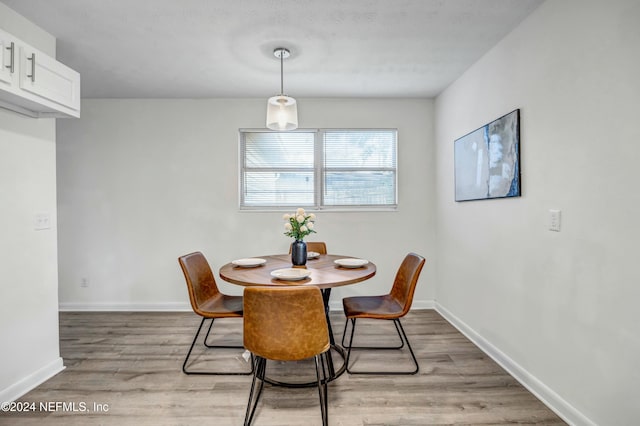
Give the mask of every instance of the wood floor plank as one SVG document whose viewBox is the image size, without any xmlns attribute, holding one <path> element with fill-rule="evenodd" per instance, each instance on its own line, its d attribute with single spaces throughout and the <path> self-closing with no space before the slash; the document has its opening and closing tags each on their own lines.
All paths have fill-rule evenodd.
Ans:
<svg viewBox="0 0 640 426">
<path fill-rule="evenodd" d="M 243 424 L 251 376 L 187 376 L 182 373 L 181 365 L 200 320 L 193 313 L 107 312 L 62 312 L 60 316 L 61 354 L 67 369 L 18 400 L 38 404 L 65 403 L 67 408 L 17 413 L 0 413 L 0 424 L 23 426 L 36 425 L 202 425 L 231 426 Z M 329 420 L 331 425 L 356 426 L 379 426 L 465 424 L 483 425 L 518 424 L 560 425 L 565 423 L 433 310 L 412 311 L 402 322 L 420 364 L 420 372 L 414 376 L 358 376 L 345 374 L 329 385 Z M 317 389 L 288 389 L 266 385 L 253 424 L 268 426 L 321 425 Z M 226 368 L 240 371 L 249 367 L 242 357 L 243 349 L 210 350 L 198 342 L 194 352 L 193 368 Z M 411 367 L 406 350 L 400 351 L 353 353 L 358 368 L 377 367 Z M 307 361 L 291 364 L 270 362 L 268 373 L 280 377 L 314 378 L 313 365 Z M 242 322 L 235 319 L 215 322 L 213 340 L 227 344 L 241 344 Z M 366 323 L 358 324 L 357 335 L 360 342 L 397 338 L 393 326 L 379 326 L 380 321 Z M 332 313 L 333 330 L 339 342 L 345 318 L 340 313 Z M 69 411 L 73 402 L 78 409 L 84 404 L 86 410 Z"/>
</svg>

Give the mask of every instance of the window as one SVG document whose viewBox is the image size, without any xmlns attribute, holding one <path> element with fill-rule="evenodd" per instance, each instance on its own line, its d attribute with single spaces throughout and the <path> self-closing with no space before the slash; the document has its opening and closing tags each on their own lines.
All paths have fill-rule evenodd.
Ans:
<svg viewBox="0 0 640 426">
<path fill-rule="evenodd" d="M 240 187 L 240 207 L 244 209 L 302 206 L 321 209 L 334 208 L 382 207 L 391 209 L 397 205 L 397 131 L 392 129 L 373 129 L 369 130 L 304 130 L 289 132 L 240 130 L 240 156 L 241 164 Z"/>
</svg>

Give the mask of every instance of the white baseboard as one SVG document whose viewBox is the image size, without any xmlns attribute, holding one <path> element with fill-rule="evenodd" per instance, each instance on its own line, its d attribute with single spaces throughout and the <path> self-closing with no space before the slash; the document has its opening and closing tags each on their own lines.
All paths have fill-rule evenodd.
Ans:
<svg viewBox="0 0 640 426">
<path fill-rule="evenodd" d="M 62 358 L 58 356 L 58 358 L 6 388 L 0 391 L 0 403 L 14 401 L 65 369 Z"/>
<path fill-rule="evenodd" d="M 151 303 L 119 303 L 72 302 L 68 303 L 59 303 L 59 310 L 62 311 L 164 311 L 192 311 L 191 305 L 187 302 Z"/>
<path fill-rule="evenodd" d="M 565 421 L 571 425 L 582 426 L 595 426 L 596 424 L 584 415 L 554 391 L 505 354 L 465 323 L 436 301 L 435 306 L 436 311 L 504 369 L 520 383 Z"/>
<path fill-rule="evenodd" d="M 433 300 L 414 300 L 411 307 L 411 310 L 422 310 L 435 309 L 437 303 Z"/>
</svg>

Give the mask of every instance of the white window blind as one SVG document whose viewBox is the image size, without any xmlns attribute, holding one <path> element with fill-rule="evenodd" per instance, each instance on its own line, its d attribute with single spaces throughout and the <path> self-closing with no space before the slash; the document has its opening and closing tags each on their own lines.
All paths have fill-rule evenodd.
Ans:
<svg viewBox="0 0 640 426">
<path fill-rule="evenodd" d="M 396 204 L 396 132 L 388 130 L 372 130 L 342 131 L 333 130 L 324 132 L 324 141 L 323 145 L 324 157 L 323 177 L 324 181 L 323 204 L 329 206 L 390 206 Z"/>
<path fill-rule="evenodd" d="M 242 192 L 241 197 L 243 206 L 265 207 L 286 206 L 314 206 L 315 167 L 314 162 L 315 136 L 314 132 L 244 132 L 242 148 L 244 165 L 241 182 Z"/>
<path fill-rule="evenodd" d="M 240 208 L 273 208 L 297 206 L 319 208 L 395 207 L 397 203 L 397 133 L 395 129 L 368 130 L 323 130 L 284 132 L 256 131 L 244 130 L 240 132 L 241 173 L 240 180 Z"/>
</svg>

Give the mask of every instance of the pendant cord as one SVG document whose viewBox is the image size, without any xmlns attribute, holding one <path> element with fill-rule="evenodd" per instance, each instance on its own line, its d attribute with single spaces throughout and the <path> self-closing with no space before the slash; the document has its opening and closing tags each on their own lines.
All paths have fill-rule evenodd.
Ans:
<svg viewBox="0 0 640 426">
<path fill-rule="evenodd" d="M 284 51 L 281 51 L 280 55 L 281 65 L 281 95 L 284 95 L 283 84 L 283 67 Z"/>
</svg>

